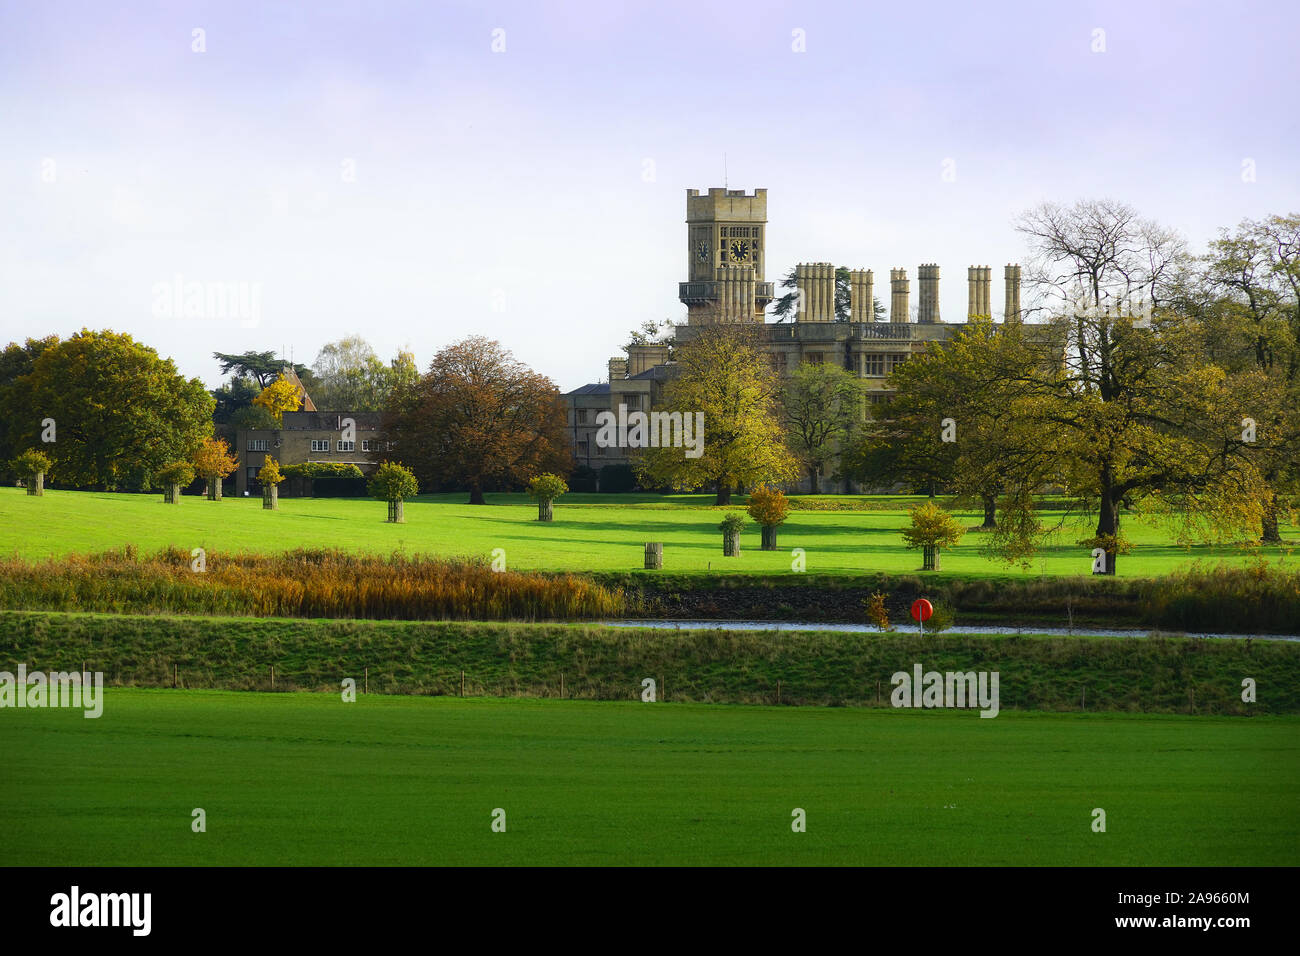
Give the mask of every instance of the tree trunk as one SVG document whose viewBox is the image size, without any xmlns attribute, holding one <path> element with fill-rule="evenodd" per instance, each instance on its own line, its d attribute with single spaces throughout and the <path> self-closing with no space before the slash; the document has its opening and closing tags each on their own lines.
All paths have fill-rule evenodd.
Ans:
<svg viewBox="0 0 1300 956">
<path fill-rule="evenodd" d="M 924 545 L 922 549 L 923 551 L 923 571 L 935 571 L 940 570 L 940 557 L 938 545 Z"/>
<path fill-rule="evenodd" d="M 263 488 L 263 506 L 264 510 L 278 510 L 278 485 L 271 483 L 266 483 Z"/>
<path fill-rule="evenodd" d="M 539 499 L 538 504 L 539 511 L 538 520 L 542 522 L 551 522 L 553 519 L 553 502 L 549 499 Z"/>
<path fill-rule="evenodd" d="M 732 487 L 729 479 L 718 479 L 716 489 L 716 496 L 715 505 L 720 506 L 728 505 L 731 503 Z"/>
<path fill-rule="evenodd" d="M 404 512 L 402 500 L 390 500 L 388 503 L 388 512 L 387 523 L 404 523 Z"/>
<path fill-rule="evenodd" d="M 27 495 L 32 496 L 43 496 L 44 480 L 44 472 L 39 472 L 28 477 L 25 482 Z"/>
<path fill-rule="evenodd" d="M 181 484 L 176 483 L 164 484 L 164 499 L 165 503 L 178 504 L 180 499 Z"/>
<path fill-rule="evenodd" d="M 775 525 L 762 526 L 761 533 L 761 550 L 766 551 L 773 551 L 777 550 L 777 532 L 779 526 Z"/>
<path fill-rule="evenodd" d="M 470 492 L 470 497 L 469 504 L 482 505 L 486 503 L 481 488 L 476 485 L 471 487 Z"/>
<path fill-rule="evenodd" d="M 741 552 L 740 541 L 740 532 L 723 532 L 724 542 L 723 556 L 740 556 Z"/>
<path fill-rule="evenodd" d="M 996 529 L 996 498 L 992 495 L 983 495 L 982 500 L 984 514 L 984 518 L 982 528 L 988 530 Z"/>
<path fill-rule="evenodd" d="M 645 569 L 656 570 L 662 569 L 662 565 L 663 547 L 662 543 L 645 543 Z"/>
<path fill-rule="evenodd" d="M 222 501 L 222 480 L 219 476 L 215 478 L 208 478 L 206 484 L 207 500 L 218 501 Z"/>
<path fill-rule="evenodd" d="M 1262 534 L 1261 543 L 1274 544 L 1281 542 L 1279 530 L 1278 505 L 1278 497 L 1275 491 L 1270 489 L 1266 494 L 1264 504 L 1262 519 Z"/>
<path fill-rule="evenodd" d="M 816 495 L 821 493 L 820 478 L 820 467 L 809 467 L 810 489 L 810 493 Z"/>
<path fill-rule="evenodd" d="M 1097 538 L 1106 537 L 1111 544 L 1106 549 L 1105 569 L 1094 573 L 1112 576 L 1116 574 L 1117 545 L 1120 528 L 1119 500 L 1120 496 L 1113 490 L 1108 481 L 1103 481 L 1100 503 L 1100 513 L 1097 528 Z"/>
</svg>

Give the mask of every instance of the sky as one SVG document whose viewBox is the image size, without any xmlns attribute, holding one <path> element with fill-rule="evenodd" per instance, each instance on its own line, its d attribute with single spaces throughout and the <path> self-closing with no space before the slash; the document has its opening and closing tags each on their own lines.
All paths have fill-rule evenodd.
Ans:
<svg viewBox="0 0 1300 956">
<path fill-rule="evenodd" d="M 1243 218 L 1300 211 L 1300 110 L 1296 104 L 1300 6 L 1292 2 L 1112 3 L 520 2 L 82 2 L 0 0 L 0 343 L 91 327 L 128 333 L 215 388 L 221 377 L 212 353 L 275 350 L 310 366 L 322 344 L 359 333 L 385 358 L 409 348 L 424 368 L 438 349 L 472 334 L 492 338 L 566 390 L 603 379 L 607 363 L 644 321 L 685 320 L 676 285 L 686 278 L 685 190 L 768 188 L 767 280 L 806 260 L 875 270 L 876 293 L 887 302 L 888 269 L 905 266 L 914 282 L 918 263 L 940 264 L 942 318 L 959 322 L 966 312 L 966 266 L 992 265 L 994 310 L 1002 303 L 1002 265 L 1027 256 L 1012 220 L 1037 203 L 1111 197 L 1182 233 L 1195 250 Z M 221 292 L 243 306 L 232 320 L 219 314 Z"/>
</svg>

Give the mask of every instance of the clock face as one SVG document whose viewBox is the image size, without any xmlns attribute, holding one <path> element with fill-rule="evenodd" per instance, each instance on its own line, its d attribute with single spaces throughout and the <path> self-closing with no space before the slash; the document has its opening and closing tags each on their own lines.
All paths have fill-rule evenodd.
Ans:
<svg viewBox="0 0 1300 956">
<path fill-rule="evenodd" d="M 707 240 L 700 240 L 697 246 L 697 257 L 702 262 L 709 262 L 709 244 Z"/>
<path fill-rule="evenodd" d="M 733 262 L 743 262 L 747 260 L 749 256 L 749 242 L 745 240 L 733 240 L 730 245 L 730 256 Z"/>
</svg>

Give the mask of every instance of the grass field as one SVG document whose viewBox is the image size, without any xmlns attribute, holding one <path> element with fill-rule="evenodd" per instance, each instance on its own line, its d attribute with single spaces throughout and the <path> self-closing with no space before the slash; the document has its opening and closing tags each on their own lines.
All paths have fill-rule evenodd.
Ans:
<svg viewBox="0 0 1300 956">
<path fill-rule="evenodd" d="M 7 758 L 0 786 L 3 862 L 10 865 L 477 864 L 1294 865 L 1300 861 L 1300 718 L 1257 719 L 1006 714 L 989 721 L 968 713 L 381 697 L 343 703 L 337 695 L 115 690 L 97 721 L 70 710 L 9 710 L 0 721 L 0 750 Z M 807 811 L 807 833 L 791 832 L 792 809 Z M 192 809 L 206 811 L 207 833 L 191 832 Z M 1091 831 L 1093 808 L 1105 809 L 1107 832 Z M 491 832 L 491 813 L 506 811 L 506 833 Z"/>
<path fill-rule="evenodd" d="M 664 543 L 666 572 L 789 573 L 792 548 L 804 548 L 807 572 L 849 575 L 866 571 L 911 572 L 920 567 L 919 552 L 906 550 L 897 531 L 906 521 L 906 498 L 857 499 L 871 511 L 793 511 L 779 534 L 780 552 L 760 552 L 758 527 L 750 522 L 739 559 L 721 556 L 720 509 L 709 508 L 710 496 L 572 495 L 559 499 L 553 524 L 536 522 L 536 507 L 523 495 L 488 495 L 488 506 L 468 506 L 464 494 L 422 497 L 407 503 L 405 525 L 386 524 L 384 503 L 365 499 L 281 499 L 279 512 L 263 512 L 259 498 L 229 498 L 219 503 L 188 496 L 175 506 L 163 504 L 160 496 L 48 490 L 43 497 L 27 497 L 20 489 L 0 488 L 0 554 L 31 558 L 104 551 L 130 543 L 149 553 L 166 546 L 224 552 L 330 547 L 385 554 L 397 551 L 486 556 L 501 547 L 511 570 L 620 571 L 642 568 L 645 541 Z M 1075 542 L 1093 535 L 1090 519 L 1081 517 L 1059 532 L 1027 569 L 1007 566 L 979 555 L 979 534 L 967 534 L 962 544 L 943 555 L 944 572 L 961 575 L 1081 575 L 1090 572 L 1091 555 Z M 1162 521 L 1127 518 L 1124 527 L 1136 550 L 1118 560 L 1120 577 L 1157 576 L 1195 560 L 1246 562 L 1246 552 L 1231 545 L 1176 546 Z M 1268 560 L 1293 560 L 1289 548 L 1269 547 L 1261 551 Z M 983 517 L 966 511 L 961 520 L 973 528 Z M 1295 540 L 1300 530 L 1288 525 L 1282 537 Z"/>
<path fill-rule="evenodd" d="M 890 676 L 919 662 L 938 672 L 998 671 L 1002 710 L 1226 714 L 1300 714 L 1300 643 L 1276 641 L 1008 636 L 919 636 L 913 631 L 879 634 L 706 630 L 682 632 L 576 624 L 308 620 L 53 613 L 0 611 L 0 668 L 14 673 L 21 662 L 31 671 L 102 671 L 108 684 L 158 688 L 270 690 L 272 666 L 277 690 L 333 691 L 348 677 L 380 694 L 460 695 L 481 696 L 558 698 L 618 701 L 639 700 L 643 678 L 655 678 L 661 699 L 679 702 L 889 707 Z M 1253 704 L 1240 700 L 1243 675 L 1255 679 L 1260 693 Z"/>
</svg>

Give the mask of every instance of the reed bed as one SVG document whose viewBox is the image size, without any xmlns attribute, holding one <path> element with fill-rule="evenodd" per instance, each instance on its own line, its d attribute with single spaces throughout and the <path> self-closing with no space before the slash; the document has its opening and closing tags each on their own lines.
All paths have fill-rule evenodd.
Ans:
<svg viewBox="0 0 1300 956">
<path fill-rule="evenodd" d="M 34 562 L 15 558 L 0 561 L 0 607 L 9 609 L 122 613 L 166 613 L 235 616 L 425 620 L 563 620 L 608 617 L 624 613 L 623 594 L 577 575 L 549 575 L 493 570 L 485 559 L 396 554 L 387 557 L 357 554 L 337 549 L 301 549 L 273 555 L 207 553 L 205 570 L 195 571 L 190 553 L 173 547 L 145 557 L 129 546 L 120 550 Z"/>
</svg>

